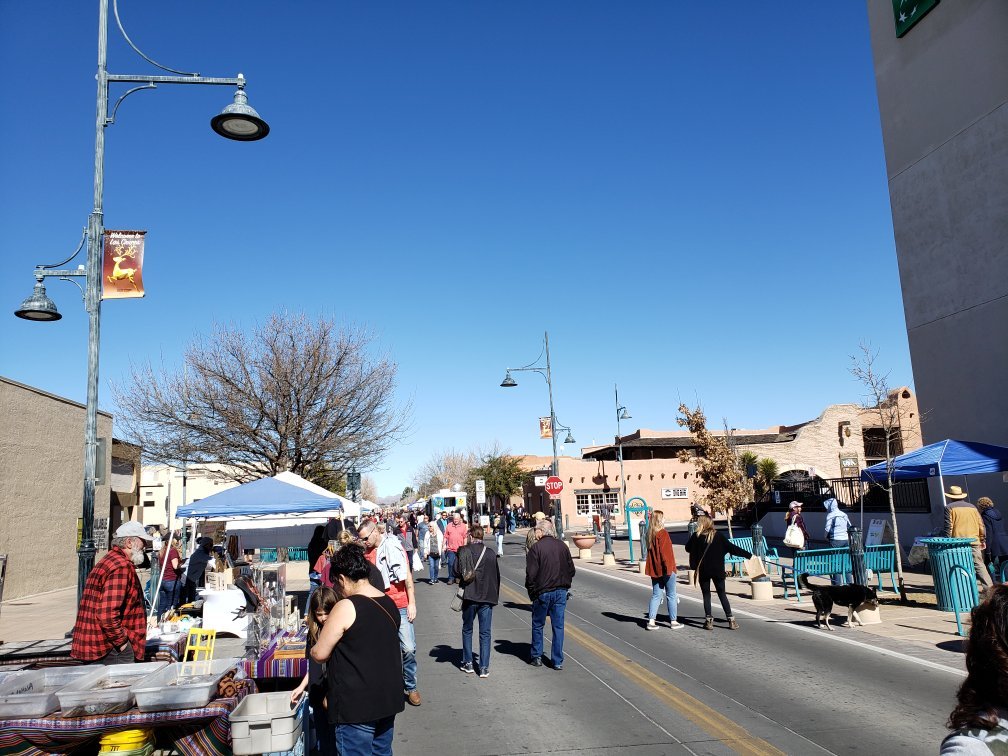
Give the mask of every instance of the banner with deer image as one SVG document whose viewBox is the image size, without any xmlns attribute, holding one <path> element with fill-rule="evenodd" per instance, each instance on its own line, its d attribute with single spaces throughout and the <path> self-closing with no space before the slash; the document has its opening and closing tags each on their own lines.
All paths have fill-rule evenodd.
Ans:
<svg viewBox="0 0 1008 756">
<path fill-rule="evenodd" d="M 102 271 L 102 299 L 144 297 L 144 290 L 142 276 L 145 231 L 126 231 L 104 230 L 104 249 Z"/>
</svg>

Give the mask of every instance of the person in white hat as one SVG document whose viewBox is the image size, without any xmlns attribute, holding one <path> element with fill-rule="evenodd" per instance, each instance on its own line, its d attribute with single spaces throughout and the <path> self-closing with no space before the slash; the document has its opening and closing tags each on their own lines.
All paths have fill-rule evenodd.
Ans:
<svg viewBox="0 0 1008 756">
<path fill-rule="evenodd" d="M 982 550 L 985 539 L 985 529 L 979 513 L 975 506 L 967 500 L 967 494 L 961 487 L 953 485 L 944 493 L 946 498 L 945 523 L 945 537 L 964 538 L 972 539 L 972 553 L 976 576 L 981 584 L 980 592 L 984 592 L 994 585 L 983 558 Z"/>
<path fill-rule="evenodd" d="M 85 663 L 106 665 L 143 661 L 146 641 L 146 620 L 142 587 L 135 567 L 144 563 L 145 545 L 153 540 L 140 522 L 128 521 L 116 530 L 109 550 L 93 568 L 87 578 L 73 631 L 71 657 Z"/>
</svg>

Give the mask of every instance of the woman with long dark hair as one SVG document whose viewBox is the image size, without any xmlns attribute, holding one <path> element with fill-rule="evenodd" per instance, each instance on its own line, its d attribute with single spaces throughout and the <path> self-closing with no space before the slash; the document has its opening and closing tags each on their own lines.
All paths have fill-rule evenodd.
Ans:
<svg viewBox="0 0 1008 756">
<path fill-rule="evenodd" d="M 973 610 L 971 627 L 966 647 L 966 666 L 969 674 L 957 693 L 957 705 L 950 715 L 948 725 L 954 732 L 943 741 L 940 753 L 944 756 L 987 756 L 1008 752 L 1008 585 L 997 585 L 987 591 L 987 598 Z"/>
<path fill-rule="evenodd" d="M 739 626 L 733 615 L 725 589 L 725 555 L 730 554 L 747 559 L 753 555 L 736 546 L 720 532 L 716 530 L 710 516 L 706 512 L 698 517 L 698 529 L 688 540 L 685 547 L 689 554 L 691 570 L 696 570 L 699 586 L 702 593 L 705 616 L 704 630 L 713 630 L 714 623 L 711 602 L 711 583 L 713 582 L 730 629 L 738 630 Z"/>
</svg>

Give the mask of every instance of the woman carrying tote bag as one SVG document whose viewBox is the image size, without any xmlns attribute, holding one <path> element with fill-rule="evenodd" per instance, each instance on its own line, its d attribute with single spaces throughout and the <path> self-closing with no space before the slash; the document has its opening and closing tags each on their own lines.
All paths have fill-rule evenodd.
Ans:
<svg viewBox="0 0 1008 756">
<path fill-rule="evenodd" d="M 797 551 L 804 549 L 810 541 L 810 537 L 803 520 L 802 514 L 802 503 L 798 501 L 792 501 L 785 516 L 786 530 L 783 544 L 792 550 L 792 558 L 796 557 Z"/>
<path fill-rule="evenodd" d="M 676 588 L 677 568 L 670 537 L 665 528 L 663 510 L 654 510 L 650 516 L 646 539 L 647 546 L 645 572 L 651 579 L 653 591 L 649 606 L 646 629 L 650 631 L 658 628 L 655 619 L 664 594 L 670 619 L 670 628 L 674 630 L 684 627 L 677 620 L 677 592 Z"/>
</svg>

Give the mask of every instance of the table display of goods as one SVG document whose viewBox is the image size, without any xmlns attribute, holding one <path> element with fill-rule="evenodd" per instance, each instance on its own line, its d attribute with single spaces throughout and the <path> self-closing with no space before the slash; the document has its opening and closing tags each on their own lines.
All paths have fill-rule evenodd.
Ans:
<svg viewBox="0 0 1008 756">
<path fill-rule="evenodd" d="M 72 682 L 94 672 L 98 668 L 91 666 L 72 666 L 70 667 L 54 667 L 32 671 L 13 672 L 0 680 L 0 719 L 33 718 L 45 717 L 60 708 L 56 692 Z"/>
<path fill-rule="evenodd" d="M 94 667 L 90 673 L 75 680 L 56 693 L 63 717 L 76 717 L 94 715 L 106 715 L 122 713 L 133 707 L 134 699 L 132 687 L 144 678 L 167 665 L 164 661 L 113 665 L 105 667 Z"/>
<path fill-rule="evenodd" d="M 237 659 L 218 659 L 212 660 L 183 662 L 169 665 L 147 676 L 132 686 L 137 708 L 142 712 L 153 712 L 204 707 L 215 697 L 220 681 L 236 665 Z"/>
<path fill-rule="evenodd" d="M 302 696 L 299 704 L 292 709 L 290 692 L 250 694 L 241 701 L 230 716 L 233 754 L 247 755 L 289 751 L 301 740 L 306 701 L 306 696 Z"/>
</svg>

